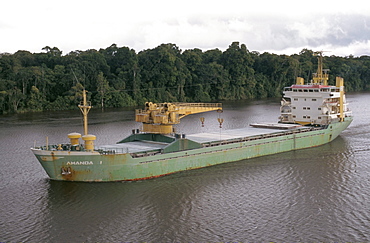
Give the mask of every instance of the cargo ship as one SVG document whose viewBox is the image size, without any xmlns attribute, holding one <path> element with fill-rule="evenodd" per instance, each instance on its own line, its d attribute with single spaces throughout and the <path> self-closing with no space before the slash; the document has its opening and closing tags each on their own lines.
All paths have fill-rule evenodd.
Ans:
<svg viewBox="0 0 370 243">
<path fill-rule="evenodd" d="M 129 181 L 149 179 L 183 171 L 273 154 L 318 146 L 332 141 L 345 129 L 349 126 L 353 119 L 350 109 L 348 108 L 344 92 L 344 80 L 337 76 L 335 85 L 328 85 L 328 69 L 323 69 L 322 58 L 322 52 L 316 52 L 318 59 L 318 69 L 309 82 L 305 83 L 303 79 L 298 76 L 295 84 L 284 88 L 279 117 L 276 123 L 256 123 L 244 128 L 213 132 L 192 134 L 177 134 L 174 125 L 178 124 L 183 117 L 192 114 L 211 111 L 222 112 L 222 105 L 218 103 L 157 103 L 147 102 L 144 108 L 135 111 L 135 120 L 141 123 L 140 128 L 132 129 L 132 134 L 114 144 L 101 146 L 94 146 L 96 136 L 88 133 L 88 127 L 87 116 L 91 106 L 86 97 L 86 91 L 83 92 L 83 100 L 79 106 L 84 118 L 84 134 L 73 132 L 68 134 L 69 142 L 52 145 L 35 146 L 31 149 L 51 180 L 92 182 Z M 224 119 L 219 118 L 220 127 Z"/>
</svg>

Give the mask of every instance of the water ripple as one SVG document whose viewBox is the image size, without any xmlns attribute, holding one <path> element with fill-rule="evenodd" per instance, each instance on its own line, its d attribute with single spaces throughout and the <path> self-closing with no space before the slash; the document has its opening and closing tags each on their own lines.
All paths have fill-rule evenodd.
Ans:
<svg viewBox="0 0 370 243">
<path fill-rule="evenodd" d="M 81 121 L 76 113 L 52 114 L 52 119 L 44 120 L 49 114 L 37 114 L 33 117 L 17 116 L 0 119 L 0 140 L 4 149 L 0 150 L 1 163 L 0 204 L 0 241 L 17 242 L 165 242 L 296 242 L 300 241 L 335 242 L 339 241 L 360 242 L 370 241 L 368 229 L 370 220 L 370 164 L 368 159 L 370 154 L 369 121 L 361 101 L 367 100 L 368 95 L 355 94 L 352 99 L 356 115 L 354 123 L 333 142 L 319 147 L 295 151 L 179 173 L 147 181 L 122 183 L 71 183 L 51 181 L 29 151 L 35 140 L 43 144 L 47 135 L 50 141 L 57 141 L 61 134 L 67 134 L 80 127 Z M 276 119 L 276 106 L 269 101 L 252 101 L 249 105 L 232 103 L 225 105 L 229 110 L 223 126 L 232 128 L 248 124 L 263 116 L 265 121 Z M 96 131 L 100 138 L 107 134 L 101 141 L 117 140 L 131 131 L 122 128 L 133 124 L 128 121 L 120 122 L 119 113 L 109 112 L 92 117 L 91 131 Z M 194 128 L 194 124 L 199 124 L 199 116 L 181 124 L 181 130 L 186 133 L 194 129 L 202 130 L 201 126 Z M 217 114 L 207 113 L 208 125 L 217 125 Z M 60 127 L 64 121 L 69 127 Z"/>
</svg>

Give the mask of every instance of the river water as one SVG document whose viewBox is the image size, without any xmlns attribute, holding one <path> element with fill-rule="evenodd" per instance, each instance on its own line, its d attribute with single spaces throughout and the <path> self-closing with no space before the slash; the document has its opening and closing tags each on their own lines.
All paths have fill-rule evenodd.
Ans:
<svg viewBox="0 0 370 243">
<path fill-rule="evenodd" d="M 50 143 L 68 142 L 67 134 L 71 132 L 82 132 L 82 122 L 79 111 L 49 112 L 0 116 L 0 242 L 130 242 L 223 242 L 227 241 L 260 242 L 274 241 L 287 242 L 305 241 L 350 242 L 370 241 L 370 93 L 349 93 L 347 99 L 355 117 L 350 127 L 331 143 L 319 147 L 289 152 L 184 172 L 150 180 L 134 182 L 86 183 L 50 181 L 29 148 L 35 145 L 43 145 L 47 135 Z M 266 99 L 257 101 L 224 103 L 223 124 L 221 130 L 217 121 L 219 114 L 215 112 L 194 115 L 184 118 L 178 128 L 178 132 L 189 133 L 218 130 L 222 133 L 227 129 L 243 127 L 252 122 L 276 122 L 279 115 L 279 99 Z M 96 144 L 102 145 L 116 142 L 130 134 L 132 128 L 138 128 L 132 109 L 118 109 L 102 111 L 92 109 L 89 115 L 89 132 L 97 136 Z M 205 127 L 200 126 L 200 116 L 205 117 Z"/>
</svg>

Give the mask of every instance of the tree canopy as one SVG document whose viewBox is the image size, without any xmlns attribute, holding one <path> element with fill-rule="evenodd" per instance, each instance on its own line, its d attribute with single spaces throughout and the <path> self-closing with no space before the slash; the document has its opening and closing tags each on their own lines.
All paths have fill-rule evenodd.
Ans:
<svg viewBox="0 0 370 243">
<path fill-rule="evenodd" d="M 316 72 L 317 60 L 312 50 L 304 49 L 298 54 L 290 55 L 280 55 L 268 53 L 249 52 L 245 44 L 234 42 L 223 52 L 218 49 L 203 51 L 199 49 L 180 50 L 175 44 L 163 44 L 153 49 L 144 50 L 138 53 L 134 50 L 127 47 L 119 47 L 115 44 L 100 50 L 73 51 L 65 55 L 56 47 L 45 46 L 40 53 L 31 53 L 27 51 L 19 51 L 13 54 L 4 53 L 0 54 L 0 114 L 16 112 L 75 109 L 81 98 L 82 90 L 86 89 L 94 106 L 101 107 L 118 107 L 142 105 L 145 101 L 162 102 L 201 102 L 250 99 L 281 96 L 282 87 L 293 85 L 297 76 L 301 76 L 307 80 L 312 78 L 312 73 Z M 330 77 L 329 84 L 335 84 L 335 76 L 340 76 L 345 79 L 346 91 L 361 91 L 370 89 L 370 56 L 352 57 L 324 56 L 324 68 L 330 68 Z"/>
</svg>

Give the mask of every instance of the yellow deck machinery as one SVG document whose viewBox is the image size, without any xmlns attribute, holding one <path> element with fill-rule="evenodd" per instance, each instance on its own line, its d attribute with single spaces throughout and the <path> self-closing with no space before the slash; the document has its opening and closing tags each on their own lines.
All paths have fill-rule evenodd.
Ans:
<svg viewBox="0 0 370 243">
<path fill-rule="evenodd" d="M 222 103 L 159 103 L 145 102 L 145 109 L 136 109 L 135 120 L 143 123 L 142 132 L 149 133 L 164 134 L 168 134 L 175 133 L 173 125 L 180 123 L 180 119 L 188 115 L 210 111 L 215 111 L 222 112 Z"/>
</svg>

